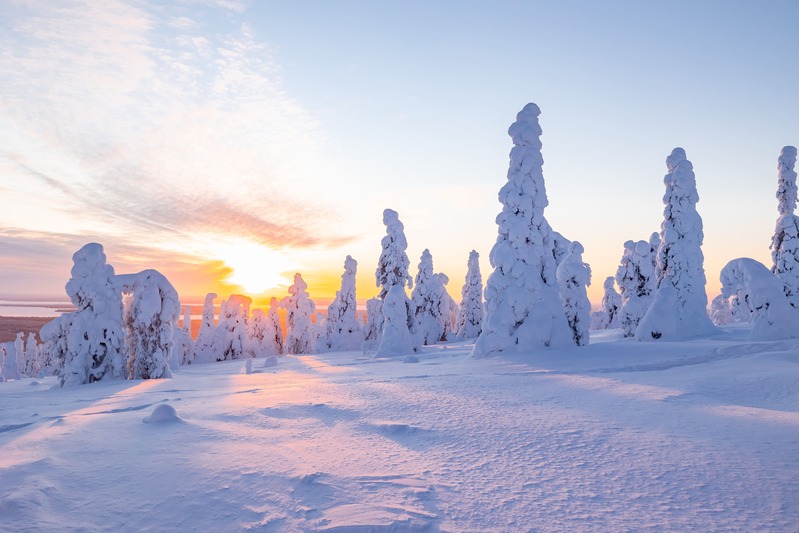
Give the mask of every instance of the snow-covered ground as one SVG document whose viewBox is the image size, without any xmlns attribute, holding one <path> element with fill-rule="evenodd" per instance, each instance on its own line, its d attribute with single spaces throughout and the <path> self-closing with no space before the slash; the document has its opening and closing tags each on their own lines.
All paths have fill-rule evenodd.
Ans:
<svg viewBox="0 0 799 533">
<path fill-rule="evenodd" d="M 53 378 L 0 383 L 0 529 L 7 531 L 79 530 L 88 531 L 666 531 L 796 531 L 799 527 L 799 341 L 747 342 L 748 328 L 727 327 L 715 338 L 688 342 L 641 342 L 617 339 L 618 331 L 593 332 L 590 346 L 483 359 L 467 358 L 471 345 L 455 344 L 424 348 L 417 363 L 370 359 L 354 352 L 282 357 L 276 367 L 264 368 L 262 358 L 254 361 L 252 374 L 244 374 L 244 360 L 184 367 L 167 380 L 101 382 L 60 389 Z M 152 412 L 167 403 L 180 419 L 171 419 L 168 411 Z"/>
</svg>

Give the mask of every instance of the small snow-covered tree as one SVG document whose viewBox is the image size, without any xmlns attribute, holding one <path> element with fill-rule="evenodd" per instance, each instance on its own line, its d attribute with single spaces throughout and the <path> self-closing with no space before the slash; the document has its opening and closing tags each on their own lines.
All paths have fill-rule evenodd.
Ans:
<svg viewBox="0 0 799 533">
<path fill-rule="evenodd" d="M 66 360 L 68 352 L 68 339 L 74 313 L 69 312 L 62 314 L 58 317 L 43 325 L 39 332 L 39 336 L 43 343 L 40 349 L 41 357 L 45 364 L 48 370 L 46 375 L 53 375 L 54 372 L 58 374 L 60 362 Z"/>
<path fill-rule="evenodd" d="M 712 322 L 717 326 L 721 326 L 735 321 L 735 318 L 732 312 L 732 308 L 730 304 L 730 299 L 719 294 L 711 301 L 710 316 Z"/>
<path fill-rule="evenodd" d="M 367 322 L 363 328 L 364 334 L 364 341 L 361 347 L 364 352 L 372 350 L 376 350 L 379 344 L 382 333 L 384 323 L 382 309 L 382 300 L 378 298 L 370 298 L 366 303 Z"/>
<path fill-rule="evenodd" d="M 191 305 L 186 305 L 182 321 L 182 328 L 185 333 L 190 337 L 192 337 L 191 316 Z"/>
<path fill-rule="evenodd" d="M 415 336 L 415 346 L 433 344 L 439 341 L 443 334 L 442 320 L 439 315 L 440 307 L 440 293 L 438 289 L 438 282 L 434 277 L 432 256 L 427 248 L 422 253 L 418 267 L 418 271 L 414 281 L 414 288 L 411 295 L 411 311 L 413 318 L 412 336 Z"/>
<path fill-rule="evenodd" d="M 799 311 L 793 308 L 783 290 L 783 283 L 771 273 L 769 269 L 757 261 L 747 258 L 739 258 L 729 262 L 721 271 L 722 296 L 728 298 L 736 294 L 743 295 L 752 313 L 752 330 L 749 339 L 761 341 L 785 339 L 799 336 Z"/>
<path fill-rule="evenodd" d="M 221 339 L 216 333 L 214 301 L 217 297 L 217 293 L 208 293 L 205 297 L 202 314 L 202 319 L 195 345 L 193 363 L 207 363 L 217 361 L 217 357 L 223 349 Z"/>
<path fill-rule="evenodd" d="M 475 250 L 471 250 L 467 264 L 467 273 L 461 293 L 462 297 L 456 324 L 456 336 L 461 339 L 470 339 L 478 337 L 482 329 L 483 315 L 483 290 L 482 279 L 479 266 L 479 255 Z"/>
<path fill-rule="evenodd" d="M 773 262 L 771 270 L 784 284 L 785 293 L 794 308 L 799 308 L 799 218 L 794 213 L 797 202 L 797 174 L 794 170 L 797 157 L 797 149 L 792 146 L 784 146 L 778 159 L 778 186 L 776 196 L 778 200 L 778 209 L 779 215 L 770 248 Z"/>
<path fill-rule="evenodd" d="M 455 340 L 457 330 L 456 328 L 459 311 L 459 306 L 446 289 L 449 282 L 449 277 L 445 274 L 440 272 L 433 274 L 436 282 L 437 289 L 439 293 L 438 299 L 439 305 L 438 316 L 441 324 L 442 334 L 440 341 L 443 342 Z"/>
<path fill-rule="evenodd" d="M 543 347 L 573 346 L 573 338 L 560 303 L 556 278 L 555 233 L 544 217 L 544 209 L 548 204 L 543 176 L 538 105 L 530 103 L 524 107 L 508 130 L 514 145 L 511 151 L 507 183 L 500 189 L 499 198 L 504 207 L 497 218 L 498 236 L 490 255 L 490 262 L 494 269 L 486 284 L 486 314 L 482 332 L 476 342 L 472 355 L 478 357 L 504 352 L 528 351 Z"/>
<path fill-rule="evenodd" d="M 658 256 L 658 267 L 662 275 L 653 303 L 639 323 L 635 334 L 636 340 L 651 340 L 655 339 L 676 340 L 711 334 L 716 330 L 707 314 L 707 296 L 705 288 L 706 283 L 701 246 L 703 241 L 702 220 L 695 207 L 699 199 L 693 167 L 682 148 L 675 148 L 665 161 L 669 172 L 664 179 L 666 190 L 663 200 L 665 205 Z"/>
<path fill-rule="evenodd" d="M 248 341 L 248 334 L 247 327 L 252 299 L 247 296 L 233 293 L 228 299 L 221 304 L 216 335 L 221 345 L 221 351 L 217 353 L 217 361 L 239 359 L 243 357 Z"/>
<path fill-rule="evenodd" d="M 406 253 L 407 241 L 404 232 L 404 226 L 400 221 L 397 212 L 390 209 L 385 209 L 383 215 L 383 222 L 386 226 L 387 235 L 381 241 L 382 250 L 376 270 L 376 285 L 380 290 L 378 298 L 383 299 L 389 290 L 396 285 L 413 287 L 413 280 L 408 271 L 410 262 Z"/>
<path fill-rule="evenodd" d="M 618 314 L 620 327 L 625 338 L 634 336 L 639 323 L 648 310 L 654 299 L 654 294 L 657 289 L 656 256 L 657 249 L 653 248 L 654 242 L 651 238 L 649 242 L 642 240 L 636 242 L 628 241 L 624 243 L 624 251 L 615 278 L 621 292 L 621 306 Z"/>
<path fill-rule="evenodd" d="M 561 262 L 567 256 L 571 242 L 558 232 L 553 230 L 552 231 L 553 255 L 558 266 Z"/>
<path fill-rule="evenodd" d="M 575 344 L 579 346 L 587 345 L 589 341 L 590 311 L 591 305 L 587 295 L 587 288 L 591 282 L 591 273 L 590 266 L 582 261 L 583 246 L 578 241 L 573 241 L 569 247 L 569 251 L 558 266 L 556 273 L 559 286 L 560 301 L 563 306 L 569 326 L 571 329 Z"/>
<path fill-rule="evenodd" d="M 273 297 L 270 301 L 270 307 L 267 314 L 268 324 L 267 332 L 268 332 L 270 341 L 268 349 L 271 353 L 271 355 L 280 355 L 284 353 L 284 342 L 283 331 L 281 327 L 279 314 L 278 311 L 280 304 L 278 300 Z"/>
<path fill-rule="evenodd" d="M 289 295 L 281 301 L 281 307 L 286 308 L 286 322 L 287 330 L 284 348 L 287 354 L 306 354 L 315 352 L 316 344 L 315 328 L 311 318 L 315 311 L 315 305 L 306 291 L 307 285 L 298 272 L 294 278 L 294 284 L 289 287 Z"/>
<path fill-rule="evenodd" d="M 375 357 L 390 357 L 411 354 L 414 350 L 410 331 L 407 324 L 408 308 L 409 303 L 403 285 L 395 285 L 388 292 L 383 300 L 382 307 L 384 326 L 379 345 Z"/>
<path fill-rule="evenodd" d="M 0 343 L 0 350 L 2 357 L 2 381 L 12 380 L 17 380 L 21 379 L 21 375 L 18 369 L 17 362 L 15 344 L 12 340 L 4 343 Z"/>
<path fill-rule="evenodd" d="M 24 354 L 23 358 L 24 364 L 24 375 L 31 377 L 36 377 L 42 368 L 42 364 L 35 335 L 34 333 L 29 332 L 26 339 L 24 347 Z"/>
<path fill-rule="evenodd" d="M 59 362 L 59 375 L 62 386 L 90 383 L 109 377 L 124 378 L 126 373 L 125 365 L 127 357 L 124 336 L 122 299 L 112 266 L 107 264 L 102 245 L 90 242 L 73 255 L 73 266 L 70 279 L 66 285 L 66 291 L 76 309 L 71 318 L 67 340 L 67 350 L 63 353 L 64 359 Z"/>
<path fill-rule="evenodd" d="M 357 262 L 349 254 L 344 261 L 344 271 L 342 275 L 341 290 L 336 292 L 336 297 L 328 308 L 327 313 L 324 349 L 332 351 L 344 351 L 357 350 L 363 341 L 363 333 L 357 319 L 357 307 L 355 283 L 357 270 Z"/>
<path fill-rule="evenodd" d="M 619 314 L 622 304 L 622 298 L 615 288 L 615 279 L 612 275 L 605 279 L 603 287 L 604 291 L 600 308 L 591 314 L 591 329 L 597 330 L 612 329 L 620 328 L 619 318 Z"/>
<path fill-rule="evenodd" d="M 165 276 L 156 270 L 149 269 L 136 274 L 122 275 L 116 277 L 124 300 L 124 322 L 128 347 L 127 373 L 128 379 L 159 379 L 172 377 L 169 363 L 174 345 L 173 332 L 178 329 L 178 320 L 180 316 L 180 305 L 178 293 Z"/>
<path fill-rule="evenodd" d="M 272 340 L 270 337 L 270 328 L 269 319 L 266 313 L 260 309 L 254 309 L 248 324 L 248 342 L 246 350 L 246 354 L 250 357 L 264 357 L 275 354 L 268 349 L 272 346 Z"/>
</svg>

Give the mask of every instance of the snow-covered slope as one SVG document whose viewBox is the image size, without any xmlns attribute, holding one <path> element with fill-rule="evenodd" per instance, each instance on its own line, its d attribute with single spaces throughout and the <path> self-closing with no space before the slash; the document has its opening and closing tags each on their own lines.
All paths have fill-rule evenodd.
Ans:
<svg viewBox="0 0 799 533">
<path fill-rule="evenodd" d="M 471 344 L 440 345 L 422 348 L 415 365 L 396 360 L 371 360 L 355 352 L 282 357 L 277 367 L 263 367 L 263 359 L 254 359 L 251 374 L 244 374 L 244 360 L 183 367 L 169 380 L 114 381 L 61 389 L 53 378 L 0 383 L 0 530 L 197 531 L 794 531 L 799 519 L 799 341 L 746 342 L 746 327 L 730 326 L 715 338 L 685 342 L 642 343 L 620 339 L 620 330 L 595 331 L 590 346 L 482 359 L 468 358 Z"/>
</svg>

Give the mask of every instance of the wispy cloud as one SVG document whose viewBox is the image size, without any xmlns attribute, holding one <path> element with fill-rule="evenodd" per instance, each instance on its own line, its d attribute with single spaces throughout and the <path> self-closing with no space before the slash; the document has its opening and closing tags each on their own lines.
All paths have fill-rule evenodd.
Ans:
<svg viewBox="0 0 799 533">
<path fill-rule="evenodd" d="M 111 0 L 101 3 L 85 0 L 52 3 L 44 0 L 0 5 L 0 65 L 0 159 L 5 159 L 2 188 L 31 196 L 31 221 L 41 209 L 70 210 L 89 227 L 100 225 L 108 235 L 123 236 L 133 244 L 188 241 L 199 236 L 237 234 L 272 247 L 338 245 L 349 237 L 336 234 L 317 220 L 326 218 L 325 207 L 308 203 L 290 189 L 319 185 L 319 165 L 313 148 L 325 142 L 318 122 L 283 91 L 278 68 L 267 45 L 240 19 L 246 5 L 230 1 L 211 1 L 169 6 L 160 6 Z M 29 228 L 28 221 L 0 216 L 0 225 Z M 217 8 L 227 15 L 216 18 Z"/>
</svg>

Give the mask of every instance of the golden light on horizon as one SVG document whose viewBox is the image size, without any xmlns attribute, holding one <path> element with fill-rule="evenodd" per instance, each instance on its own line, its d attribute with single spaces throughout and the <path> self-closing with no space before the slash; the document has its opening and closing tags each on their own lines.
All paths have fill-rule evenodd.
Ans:
<svg viewBox="0 0 799 533">
<path fill-rule="evenodd" d="M 291 271 L 293 267 L 290 261 L 282 254 L 277 251 L 256 243 L 243 241 L 226 244 L 219 252 L 223 261 L 232 270 L 223 282 L 239 286 L 251 294 L 260 294 L 268 290 L 288 285 L 292 282 L 284 276 L 284 272 Z"/>
</svg>

